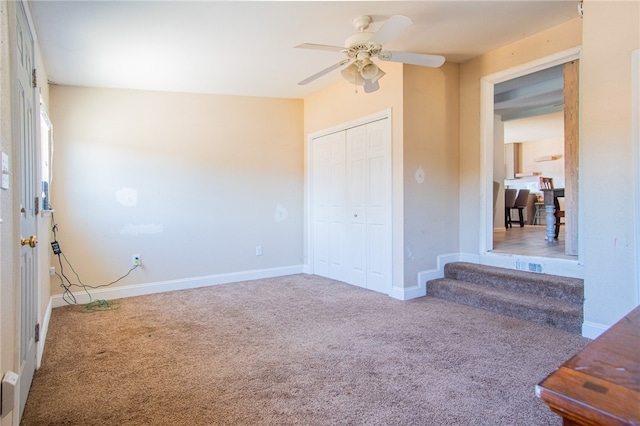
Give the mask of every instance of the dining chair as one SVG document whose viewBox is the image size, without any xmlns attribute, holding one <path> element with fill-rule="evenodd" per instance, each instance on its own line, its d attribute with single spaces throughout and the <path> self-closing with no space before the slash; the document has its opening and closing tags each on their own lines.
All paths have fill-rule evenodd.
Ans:
<svg viewBox="0 0 640 426">
<path fill-rule="evenodd" d="M 511 220 L 511 210 L 514 208 L 517 194 L 517 190 L 512 188 L 506 188 L 505 191 L 505 228 L 512 227 Z"/>
<path fill-rule="evenodd" d="M 555 215 L 555 239 L 558 239 L 559 235 L 560 225 L 565 224 L 560 219 L 565 217 L 564 202 L 564 197 L 554 197 Z M 560 198 L 562 198 L 562 203 L 560 203 Z"/>
<path fill-rule="evenodd" d="M 528 204 L 530 189 L 519 189 L 518 193 L 514 203 L 513 208 L 518 210 L 518 215 L 520 227 L 524 227 L 524 215 L 523 211 L 527 206 L 527 202 Z"/>
<path fill-rule="evenodd" d="M 539 180 L 539 186 L 541 190 L 544 189 L 554 189 L 553 182 L 553 178 L 547 177 L 540 177 Z"/>
</svg>

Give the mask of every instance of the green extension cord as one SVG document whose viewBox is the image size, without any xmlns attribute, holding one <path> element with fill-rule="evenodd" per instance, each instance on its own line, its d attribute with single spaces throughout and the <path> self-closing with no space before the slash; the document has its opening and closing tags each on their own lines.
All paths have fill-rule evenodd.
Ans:
<svg viewBox="0 0 640 426">
<path fill-rule="evenodd" d="M 111 310 L 118 309 L 119 305 L 118 303 L 114 304 L 113 302 L 106 300 L 95 300 L 90 302 L 83 307 L 82 312 L 95 312 Z"/>
</svg>

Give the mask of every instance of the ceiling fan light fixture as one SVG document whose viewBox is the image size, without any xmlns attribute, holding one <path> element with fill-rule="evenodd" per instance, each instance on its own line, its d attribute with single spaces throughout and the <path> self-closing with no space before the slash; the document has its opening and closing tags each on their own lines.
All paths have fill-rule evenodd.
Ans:
<svg viewBox="0 0 640 426">
<path fill-rule="evenodd" d="M 389 18 L 374 32 L 366 31 L 373 21 L 372 17 L 367 15 L 354 18 L 353 23 L 358 32 L 345 39 L 344 47 L 309 43 L 304 43 L 294 47 L 342 52 L 347 58 L 297 83 L 301 85 L 306 84 L 350 62 L 348 66 L 341 71 L 343 78 L 353 85 L 365 87 L 365 92 L 369 93 L 379 89 L 378 80 L 387 74 L 372 60 L 397 62 L 406 64 L 433 67 L 440 67 L 445 61 L 444 56 L 419 53 L 412 53 L 400 51 L 383 51 L 383 45 L 408 28 L 412 23 L 410 18 L 400 15 L 394 15 Z"/>
<path fill-rule="evenodd" d="M 386 74 L 383 70 L 376 66 L 377 70 L 375 74 L 372 78 L 368 79 L 371 80 L 372 82 L 376 82 Z"/>
<path fill-rule="evenodd" d="M 347 67 L 341 71 L 341 74 L 345 80 L 352 84 L 357 85 L 364 85 L 364 80 L 361 74 L 358 66 L 354 62 Z"/>
<path fill-rule="evenodd" d="M 369 80 L 365 80 L 365 82 L 363 86 L 365 94 L 366 93 L 372 93 L 376 91 L 380 88 L 379 84 L 376 80 L 375 82 Z"/>
<path fill-rule="evenodd" d="M 378 73 L 379 69 L 369 58 L 362 60 L 360 67 L 360 72 L 363 78 L 369 80 L 373 79 Z"/>
</svg>

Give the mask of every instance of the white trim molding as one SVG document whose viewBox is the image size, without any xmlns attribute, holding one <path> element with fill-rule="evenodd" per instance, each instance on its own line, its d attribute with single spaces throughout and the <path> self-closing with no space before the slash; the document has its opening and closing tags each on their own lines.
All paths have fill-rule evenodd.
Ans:
<svg viewBox="0 0 640 426">
<path fill-rule="evenodd" d="M 417 274 L 417 284 L 414 286 L 405 288 L 393 287 L 392 291 L 390 294 L 391 297 L 401 300 L 408 300 L 426 296 L 428 292 L 427 283 L 428 281 L 444 277 L 444 265 L 451 262 L 463 261 L 467 262 L 478 263 L 478 259 L 477 256 L 469 257 L 459 253 L 455 253 L 451 254 L 437 255 L 437 265 L 435 269 L 422 271 Z"/>
<path fill-rule="evenodd" d="M 481 153 L 480 174 L 480 196 L 481 208 L 479 216 L 479 227 L 480 231 L 479 240 L 479 253 L 486 253 L 492 249 L 493 241 L 493 164 L 493 154 L 494 86 L 499 83 L 568 62 L 580 58 L 581 46 L 577 46 L 542 58 L 482 77 L 480 83 L 480 149 Z M 580 249 L 578 253 L 579 261 L 582 255 Z"/>
<path fill-rule="evenodd" d="M 591 339 L 595 339 L 603 333 L 610 327 L 606 325 L 590 322 L 584 321 L 582 328 L 582 336 Z"/>
<path fill-rule="evenodd" d="M 303 273 L 304 265 L 292 265 L 294 266 L 265 269 L 213 275 L 150 283 L 92 290 L 91 294 L 94 299 L 117 299 L 158 293 L 179 290 L 198 288 L 238 282 L 252 280 L 262 279 Z M 67 305 L 61 294 L 52 296 L 50 304 L 53 308 Z M 81 304 L 90 302 L 88 294 L 83 291 L 73 293 L 77 303 Z"/>
<path fill-rule="evenodd" d="M 389 294 L 392 298 L 404 301 L 426 296 L 426 287 L 423 285 L 418 284 L 418 285 L 406 288 L 403 288 L 394 286 Z"/>
<path fill-rule="evenodd" d="M 632 92 L 632 115 L 631 119 L 632 127 L 632 151 L 634 160 L 633 165 L 634 205 L 635 243 L 636 257 L 636 305 L 640 305 L 640 262 L 638 258 L 640 255 L 640 49 L 632 51 L 632 80 L 631 84 Z"/>
<path fill-rule="evenodd" d="M 39 340 L 37 344 L 37 352 L 36 369 L 39 369 L 42 363 L 43 354 L 50 321 L 51 316 L 53 299 L 50 298 L 44 314 L 44 317 L 40 326 L 40 331 Z"/>
</svg>

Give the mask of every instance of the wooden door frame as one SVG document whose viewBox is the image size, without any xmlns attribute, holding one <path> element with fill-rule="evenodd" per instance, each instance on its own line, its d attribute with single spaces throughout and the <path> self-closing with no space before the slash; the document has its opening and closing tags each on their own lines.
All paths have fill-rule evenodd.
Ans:
<svg viewBox="0 0 640 426">
<path fill-rule="evenodd" d="M 493 131 L 494 107 L 494 86 L 499 83 L 572 61 L 580 59 L 581 45 L 537 60 L 488 75 L 481 78 L 480 85 L 480 186 L 480 200 L 481 206 L 479 218 L 479 254 L 484 255 L 493 250 Z M 582 250 L 578 250 L 578 263 L 582 263 L 581 254 Z"/>
</svg>

